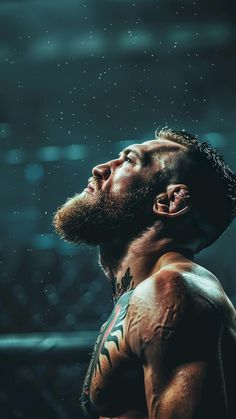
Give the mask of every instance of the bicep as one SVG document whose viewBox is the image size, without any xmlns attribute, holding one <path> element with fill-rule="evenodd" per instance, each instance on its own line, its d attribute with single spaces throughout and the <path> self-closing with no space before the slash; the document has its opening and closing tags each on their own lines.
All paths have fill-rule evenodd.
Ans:
<svg viewBox="0 0 236 419">
<path fill-rule="evenodd" d="M 159 327 L 157 333 L 153 334 L 150 340 L 144 347 L 142 360 L 143 364 L 145 390 L 148 409 L 150 419 L 189 419 L 194 417 L 202 408 L 203 399 L 205 396 L 211 360 L 217 355 L 217 350 L 219 339 L 219 329 L 215 318 L 210 316 L 210 319 L 206 316 L 204 320 L 204 327 L 202 321 L 191 322 L 191 318 L 175 320 L 172 319 Z"/>
<path fill-rule="evenodd" d="M 184 364 L 165 374 L 164 371 L 158 372 L 158 368 L 150 364 L 144 365 L 144 381 L 147 405 L 150 419 L 191 419 L 201 402 L 202 392 L 206 377 L 206 362 L 192 362 L 190 363 Z"/>
</svg>

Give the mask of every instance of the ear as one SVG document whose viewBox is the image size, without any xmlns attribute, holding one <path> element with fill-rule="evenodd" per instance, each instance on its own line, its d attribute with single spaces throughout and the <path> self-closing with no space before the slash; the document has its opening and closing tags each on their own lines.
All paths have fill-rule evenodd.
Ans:
<svg viewBox="0 0 236 419">
<path fill-rule="evenodd" d="M 156 198 L 153 208 L 154 213 L 162 217 L 173 218 L 181 215 L 189 211 L 191 207 L 191 198 L 188 187 L 183 184 L 176 184 L 167 186 L 166 192 L 159 194 Z"/>
</svg>

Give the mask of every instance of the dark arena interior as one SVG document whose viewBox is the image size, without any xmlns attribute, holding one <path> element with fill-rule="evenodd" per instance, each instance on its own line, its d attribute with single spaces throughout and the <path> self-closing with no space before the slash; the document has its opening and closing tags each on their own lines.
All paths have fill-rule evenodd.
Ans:
<svg viewBox="0 0 236 419">
<path fill-rule="evenodd" d="M 102 0 L 98 1 L 78 0 L 1 0 L 0 5 L 0 103 L 1 184 L 0 299 L 0 360 L 1 368 L 0 391 L 0 419 L 80 419 L 84 417 L 80 407 L 81 387 L 98 329 L 107 318 L 112 308 L 111 292 L 107 281 L 97 263 L 98 253 L 96 248 L 70 245 L 58 238 L 53 229 L 52 220 L 55 211 L 67 198 L 84 189 L 95 165 L 113 158 L 128 144 L 153 138 L 155 130 L 166 125 L 178 130 L 185 129 L 210 142 L 225 158 L 235 172 L 236 141 L 235 136 L 236 3 L 232 0 L 180 0 Z M 197 261 L 217 275 L 231 300 L 236 306 L 235 249 L 236 226 L 235 221 L 218 241 L 197 256 Z"/>
</svg>

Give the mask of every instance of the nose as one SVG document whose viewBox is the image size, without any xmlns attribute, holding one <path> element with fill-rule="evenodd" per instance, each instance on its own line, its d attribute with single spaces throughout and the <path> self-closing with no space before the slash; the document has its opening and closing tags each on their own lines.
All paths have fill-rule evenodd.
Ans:
<svg viewBox="0 0 236 419">
<path fill-rule="evenodd" d="M 93 176 L 98 178 L 102 180 L 107 180 L 109 178 L 111 171 L 110 167 L 108 163 L 104 163 L 96 166 L 92 169 L 92 172 Z"/>
</svg>

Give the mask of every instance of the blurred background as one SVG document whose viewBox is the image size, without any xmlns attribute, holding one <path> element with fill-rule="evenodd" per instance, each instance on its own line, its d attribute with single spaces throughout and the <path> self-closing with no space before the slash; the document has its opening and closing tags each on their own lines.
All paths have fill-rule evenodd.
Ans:
<svg viewBox="0 0 236 419">
<path fill-rule="evenodd" d="M 52 226 L 53 213 L 67 198 L 84 189 L 93 167 L 100 162 L 110 160 L 127 144 L 153 138 L 155 130 L 165 125 L 197 134 L 217 148 L 232 168 L 236 169 L 235 154 L 236 150 L 235 133 L 236 6 L 234 0 L 155 0 L 89 0 L 0 0 L 0 103 L 1 187 L 0 226 L 1 230 L 0 253 L 0 355 L 1 374 L 0 393 L 1 419 L 81 419 L 80 402 L 81 386 L 97 331 L 112 309 L 111 293 L 105 277 L 97 265 L 98 254 L 95 248 L 70 246 L 55 236 Z M 219 277 L 228 296 L 236 305 L 235 222 L 220 240 L 197 256 L 197 260 Z"/>
</svg>

